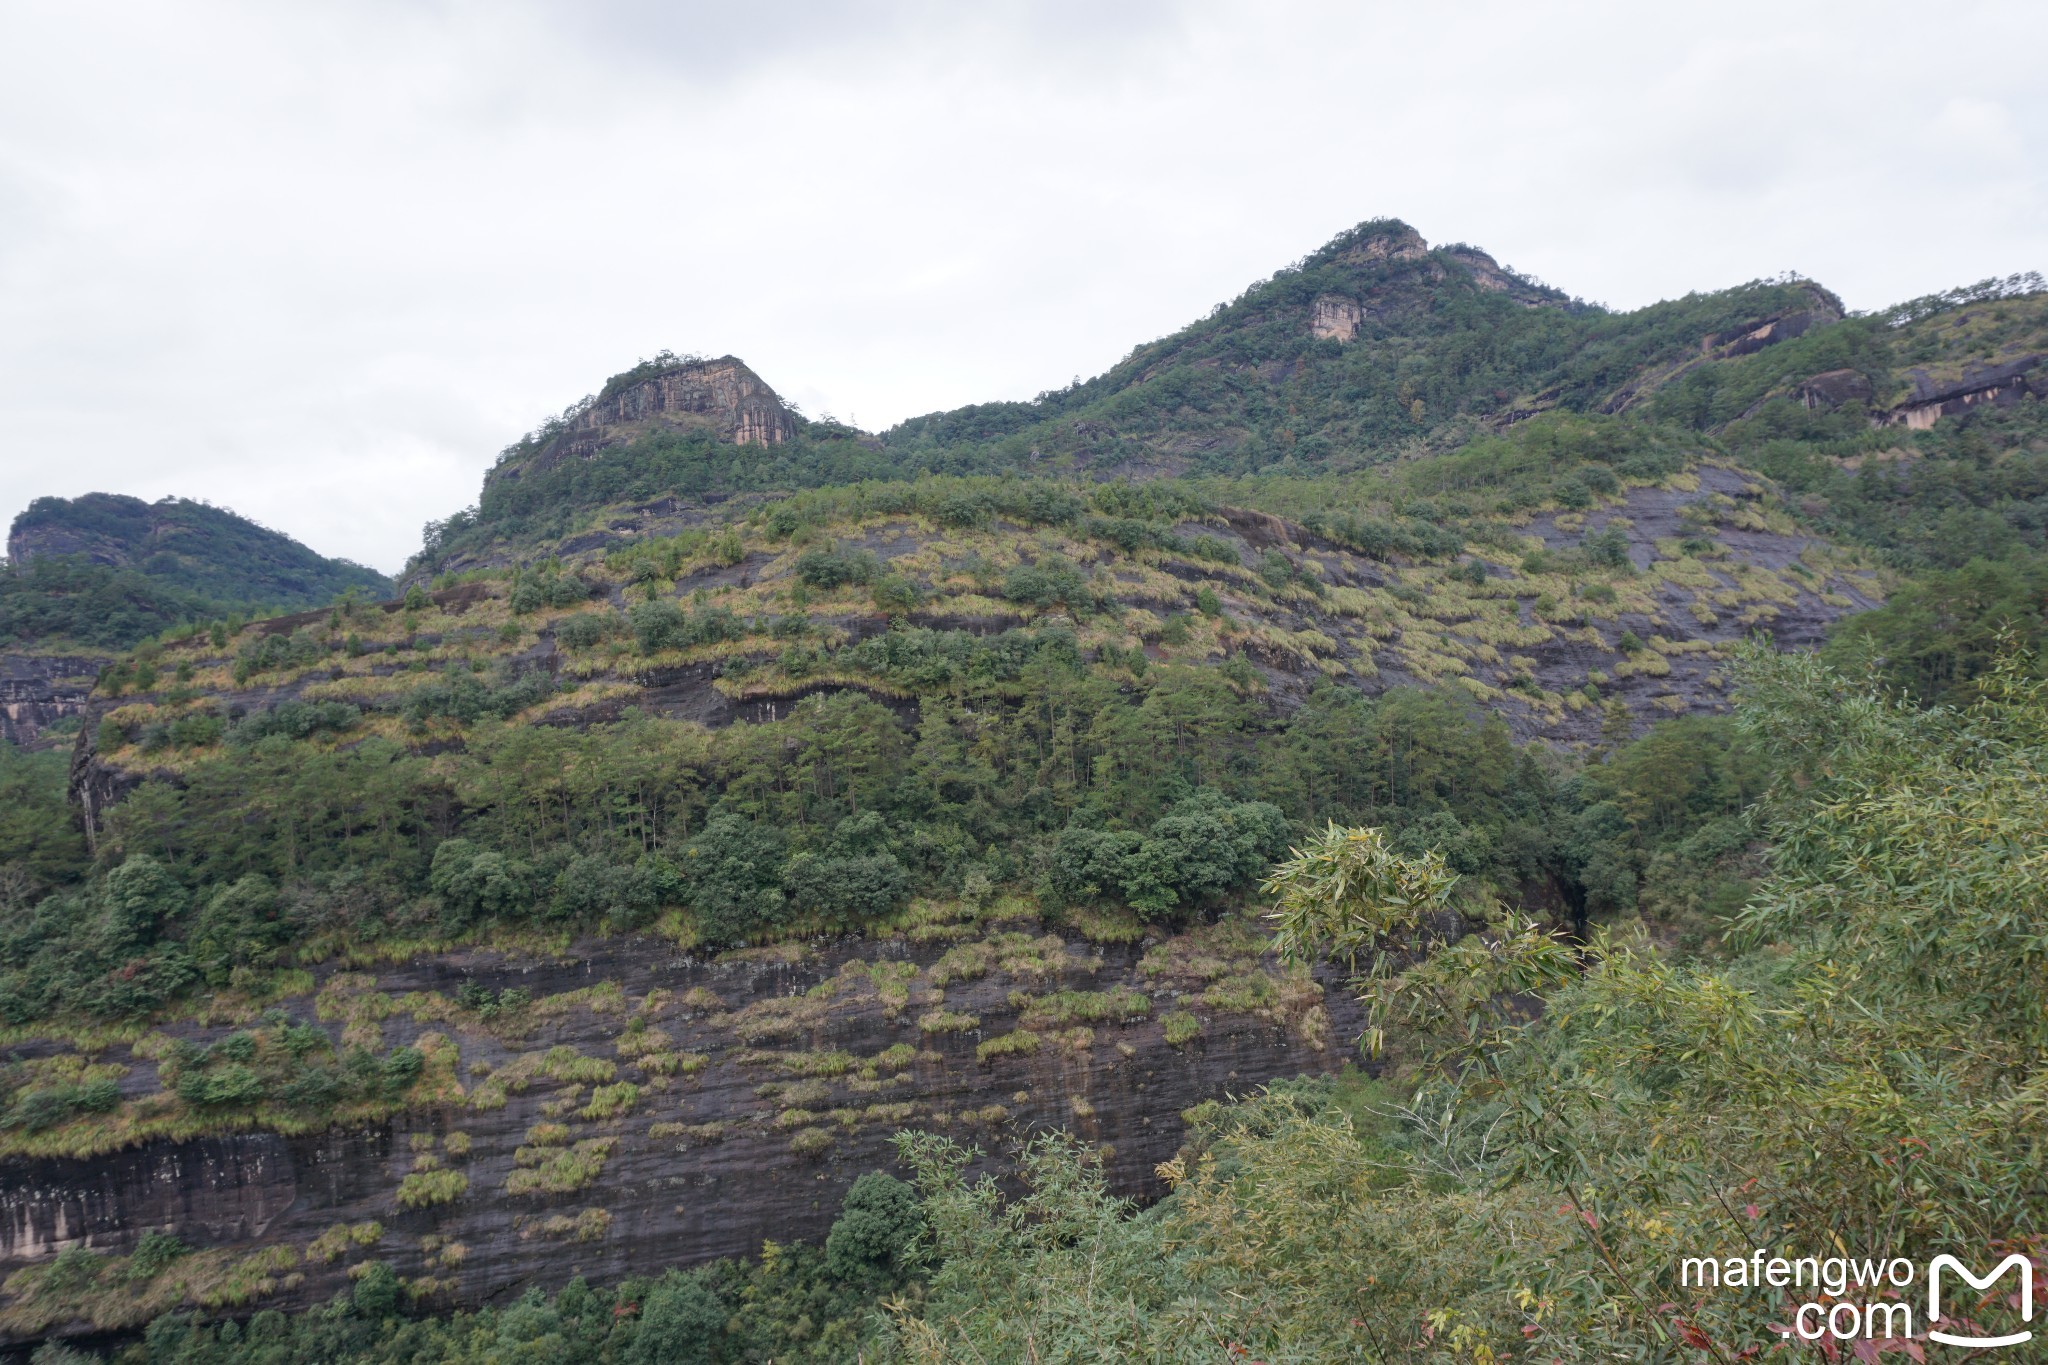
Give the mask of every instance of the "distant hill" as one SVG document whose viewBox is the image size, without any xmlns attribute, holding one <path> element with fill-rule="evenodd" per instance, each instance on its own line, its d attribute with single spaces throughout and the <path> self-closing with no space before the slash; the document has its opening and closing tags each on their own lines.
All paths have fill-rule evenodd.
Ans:
<svg viewBox="0 0 2048 1365">
<path fill-rule="evenodd" d="M 180 622 L 247 608 L 317 607 L 352 589 L 374 598 L 391 594 L 391 580 L 359 564 L 323 557 L 296 541 L 229 511 L 186 499 L 168 498 L 152 503 L 128 496 L 94 493 L 72 499 L 40 497 L 16 518 L 9 534 L 9 561 L 0 571 L 0 647 L 29 645 L 119 649 Z"/>
<path fill-rule="evenodd" d="M 297 541 L 225 509 L 188 499 L 168 497 L 153 503 L 126 496 L 94 492 L 74 499 L 39 497 L 16 518 L 9 535 L 9 557 L 18 566 L 37 559 L 74 554 L 96 564 L 137 570 L 157 583 L 219 601 L 304 606 L 321 605 L 352 588 L 374 595 L 388 594 L 392 582 L 374 570 L 346 560 L 325 558 Z"/>
</svg>

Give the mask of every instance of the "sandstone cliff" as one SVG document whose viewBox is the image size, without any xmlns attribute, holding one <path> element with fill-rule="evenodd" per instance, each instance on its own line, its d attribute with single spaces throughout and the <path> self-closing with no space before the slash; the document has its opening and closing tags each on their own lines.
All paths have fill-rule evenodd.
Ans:
<svg viewBox="0 0 2048 1365">
<path fill-rule="evenodd" d="M 51 656 L 0 653 L 0 739 L 25 748 L 48 748 L 67 741 L 68 729 L 62 722 L 85 715 L 97 672 L 109 660 L 104 657 L 77 655 Z"/>
<path fill-rule="evenodd" d="M 148 1140 L 87 1158 L 0 1161 L 0 1275 L 73 1247 L 125 1252 L 148 1229 L 168 1229 L 223 1264 L 252 1266 L 250 1307 L 309 1304 L 346 1287 L 349 1266 L 373 1257 L 391 1261 L 432 1304 L 481 1303 L 582 1275 L 612 1279 L 664 1265 L 758 1252 L 763 1238 L 821 1237 L 853 1177 L 894 1163 L 888 1137 L 901 1128 L 938 1129 L 995 1155 L 1034 1130 L 1065 1126 L 1101 1148 L 1118 1189 L 1148 1199 L 1164 1192 L 1152 1168 L 1176 1151 L 1187 1107 L 1279 1077 L 1333 1069 L 1349 1058 L 1361 1023 L 1348 993 L 1260 959 L 1258 932 L 1240 919 L 1145 944 L 1099 946 L 999 912 L 975 921 L 927 924 L 906 938 L 790 948 L 705 962 L 650 939 L 592 942 L 559 959 L 481 951 L 358 973 L 322 970 L 319 990 L 270 1007 L 360 1046 L 454 1048 L 453 1084 L 398 1118 L 291 1135 L 243 1128 L 184 1141 Z M 215 1043 L 256 1015 L 228 999 L 208 1019 L 104 1051 L 135 1114 L 147 1113 L 171 1039 Z M 0 1305 L 0 1346 L 73 1331 L 137 1326 L 152 1289 L 96 1300 L 93 1323 L 60 1320 L 19 1292 Z M 511 999 L 519 1004 L 481 1012 L 470 1001 Z"/>
<path fill-rule="evenodd" d="M 735 444 L 775 445 L 790 440 L 798 433 L 798 420 L 764 381 L 735 356 L 710 360 L 680 359 L 644 377 L 628 371 L 629 382 L 616 381 L 553 431 L 546 432 L 531 453 L 519 452 L 492 470 L 486 481 L 510 480 L 572 460 L 594 458 L 600 451 L 661 430 L 706 429 Z"/>
</svg>

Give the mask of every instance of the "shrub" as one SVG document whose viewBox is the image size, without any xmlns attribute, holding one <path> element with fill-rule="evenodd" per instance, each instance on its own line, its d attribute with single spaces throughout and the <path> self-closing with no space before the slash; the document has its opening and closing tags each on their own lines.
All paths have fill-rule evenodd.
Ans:
<svg viewBox="0 0 2048 1365">
<path fill-rule="evenodd" d="M 388 1264 L 377 1261 L 368 1263 L 363 1274 L 358 1277 L 351 1294 L 351 1305 L 358 1316 L 375 1322 L 398 1316 L 403 1284 Z"/>
<path fill-rule="evenodd" d="M 259 635 L 246 642 L 238 652 L 233 675 L 237 683 L 244 683 L 258 673 L 309 667 L 325 658 L 329 649 L 304 628 L 287 635 Z"/>
<path fill-rule="evenodd" d="M 1055 900 L 1072 905 L 1109 895 L 1120 897 L 1145 919 L 1161 919 L 1176 905 L 1200 903 L 1251 881 L 1285 848 L 1291 830 L 1282 811 L 1264 802 L 1234 803 L 1213 790 L 1201 789 L 1174 806 L 1145 833 L 1066 828 L 1057 839 L 1047 876 L 1047 889 Z"/>
<path fill-rule="evenodd" d="M 830 1130 L 822 1127 L 807 1127 L 797 1132 L 791 1139 L 790 1149 L 793 1154 L 805 1158 L 818 1158 L 831 1149 L 836 1139 Z"/>
<path fill-rule="evenodd" d="M 509 597 L 510 609 L 518 615 L 550 607 L 558 608 L 576 605 L 603 591 L 602 585 L 585 581 L 573 575 L 543 573 L 520 576 L 515 582 Z"/>
<path fill-rule="evenodd" d="M 849 927 L 884 916 L 899 908 L 909 898 L 910 878 L 906 869 L 892 856 L 887 853 L 861 857 L 820 857 L 801 853 L 788 863 L 782 881 L 792 903 L 801 911 Z"/>
<path fill-rule="evenodd" d="M 1004 580 L 1003 595 L 1007 600 L 1044 609 L 1060 605 L 1078 611 L 1093 605 L 1093 598 L 1086 579 L 1074 565 L 1059 556 L 1048 555 L 1036 565 L 1020 564 L 1009 571 Z"/>
<path fill-rule="evenodd" d="M 400 1208 L 415 1209 L 454 1202 L 465 1194 L 469 1187 L 469 1177 L 459 1172 L 446 1169 L 409 1172 L 402 1179 L 395 1199 Z"/>
<path fill-rule="evenodd" d="M 264 710 L 251 713 L 236 723 L 226 736 L 230 743 L 247 747 L 276 734 L 294 740 L 304 739 L 321 732 L 342 732 L 354 727 L 361 717 L 357 707 L 341 701 L 315 702 L 291 699 Z"/>
<path fill-rule="evenodd" d="M 546 673 L 537 671 L 505 678 L 494 685 L 459 663 L 452 665 L 443 678 L 409 693 L 400 709 L 405 718 L 416 726 L 436 717 L 448 717 L 466 725 L 485 719 L 506 719 L 554 694 L 556 682 Z"/>
<path fill-rule="evenodd" d="M 261 874 L 251 873 L 215 892 L 197 916 L 187 937 L 187 948 L 209 985 L 226 986 L 235 966 L 267 966 L 274 962 L 288 930 L 281 917 L 281 903 L 273 884 Z"/>
<path fill-rule="evenodd" d="M 1588 562 L 1596 566 L 1614 569 L 1626 569 L 1632 566 L 1627 535 L 1620 527 L 1609 526 L 1585 538 L 1582 544 L 1582 550 Z"/>
<path fill-rule="evenodd" d="M 435 849 L 429 872 L 429 885 L 444 903 L 443 925 L 458 929 L 477 917 L 510 917 L 523 914 L 531 907 L 530 870 L 525 863 L 479 847 L 465 837 L 445 840 Z"/>
<path fill-rule="evenodd" d="M 801 554 L 795 563 L 794 572 L 799 581 L 806 586 L 828 591 L 847 585 L 861 585 L 873 582 L 880 574 L 879 564 L 871 553 L 864 551 L 847 552 L 836 549 L 810 549 Z"/>
<path fill-rule="evenodd" d="M 605 919 L 613 929 L 628 930 L 642 926 L 665 901 L 673 901 L 681 895 L 682 881 L 672 866 L 659 857 L 648 857 L 629 867 L 599 857 L 577 857 L 555 879 L 549 914 L 558 918 Z"/>
<path fill-rule="evenodd" d="M 583 612 L 563 619 L 554 626 L 554 635 L 559 646 L 572 649 L 589 649 L 620 632 L 625 625 L 621 618 L 609 612 Z"/>
<path fill-rule="evenodd" d="M 913 610 L 922 602 L 923 595 L 915 582 L 900 574 L 890 573 L 876 580 L 871 591 L 872 599 L 877 610 L 886 615 L 898 616 Z"/>
<path fill-rule="evenodd" d="M 253 1070 L 244 1064 L 232 1063 L 222 1067 L 190 1071 L 180 1077 L 176 1090 L 179 1098 L 189 1105 L 202 1108 L 246 1107 L 260 1101 L 265 1095 L 265 1081 Z"/>
<path fill-rule="evenodd" d="M 191 1249 L 176 1236 L 158 1229 L 151 1229 L 143 1234 L 129 1258 L 127 1269 L 128 1277 L 135 1280 L 153 1279 L 177 1260 L 189 1254 Z"/>
<path fill-rule="evenodd" d="M 1038 1034 L 1020 1029 L 993 1039 L 986 1040 L 978 1045 L 976 1051 L 977 1060 L 984 1062 L 1003 1056 L 1025 1056 L 1036 1054 L 1043 1042 Z"/>
<path fill-rule="evenodd" d="M 37 1088 L 19 1094 L 0 1122 L 0 1127 L 35 1132 L 59 1125 L 80 1114 L 110 1111 L 119 1105 L 121 1095 L 115 1081 L 103 1079 L 91 1082 Z"/>
<path fill-rule="evenodd" d="M 680 649 L 744 638 L 747 628 L 728 607 L 705 607 L 688 614 L 675 601 L 662 599 L 635 605 L 628 614 L 628 622 L 643 653 Z"/>
</svg>

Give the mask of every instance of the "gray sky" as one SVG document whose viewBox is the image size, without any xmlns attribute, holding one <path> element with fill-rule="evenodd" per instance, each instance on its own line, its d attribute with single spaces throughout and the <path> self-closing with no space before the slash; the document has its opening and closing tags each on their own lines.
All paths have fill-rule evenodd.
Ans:
<svg viewBox="0 0 2048 1365">
<path fill-rule="evenodd" d="M 482 0 L 118 3 L 0 1 L 0 520 L 36 496 L 97 490 L 210 498 L 333 553 L 394 570 L 417 545 L 420 523 L 468 504 L 505 443 L 656 349 L 738 354 L 803 408 L 878 429 L 906 416 L 978 400 L 1024 397 L 1108 365 L 1368 216 L 1403 216 L 1433 241 L 1465 240 L 1573 294 L 1622 307 L 1792 269 L 1817 277 L 1859 308 L 2048 264 L 2048 83 L 2040 75 L 2048 8 L 2037 3 L 1665 4 L 1080 3 L 879 4 Z"/>
</svg>

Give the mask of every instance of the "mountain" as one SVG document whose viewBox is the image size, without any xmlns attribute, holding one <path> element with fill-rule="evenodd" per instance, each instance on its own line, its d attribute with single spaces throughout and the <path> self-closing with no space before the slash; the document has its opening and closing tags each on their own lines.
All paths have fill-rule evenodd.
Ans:
<svg viewBox="0 0 2048 1365">
<path fill-rule="evenodd" d="M 707 510 L 798 489 L 931 473 L 1122 479 L 1340 474 L 1448 451 L 1547 413 L 1625 416 L 1635 422 L 1696 432 L 1732 455 L 1780 438 L 1882 449 L 1890 427 L 1919 432 L 1975 406 L 2007 407 L 2035 392 L 2028 379 L 2048 351 L 2048 317 L 2037 276 L 1996 281 L 1855 318 L 1821 285 L 1790 277 L 1618 312 L 1583 303 L 1498 265 L 1488 254 L 1463 244 L 1432 248 L 1405 223 L 1366 222 L 1173 335 L 1139 347 L 1106 373 L 1028 402 L 987 403 L 910 419 L 876 436 L 800 418 L 739 361 L 658 357 L 611 379 L 600 393 L 505 451 L 475 506 L 433 527 L 415 573 L 507 562 L 580 536 L 579 545 L 718 520 Z"/>
<path fill-rule="evenodd" d="M 291 1338 L 276 1358 L 351 1359 L 381 1342 L 576 1340 L 579 1359 L 675 1356 L 718 1338 L 726 1358 L 848 1358 L 883 1299 L 916 1312 L 915 1199 L 883 1180 L 904 1129 L 999 1153 L 1060 1127 L 1093 1151 L 1047 1198 L 1161 1198 L 1187 1142 L 1260 1141 L 1275 1160 L 1213 1169 L 1288 1175 L 1287 1134 L 1314 1120 L 1313 1153 L 1362 1162 L 1335 1214 L 1320 1175 L 1272 1206 L 1342 1229 L 1357 1209 L 1429 1205 L 1445 1228 L 1494 1210 L 1478 1170 L 1502 1110 L 1490 1089 L 1417 1137 L 1403 1119 L 1420 1031 L 1446 1026 L 1485 1049 L 1555 1026 L 1635 1029 L 1621 1049 L 1515 1056 L 1558 1082 L 1626 1062 L 1625 1101 L 1687 1124 L 1766 1071 L 1798 1086 L 1806 1061 L 1758 1069 L 1715 1050 L 1805 1046 L 1743 1002 L 1833 1009 L 1837 961 L 1865 959 L 1860 900 L 1795 885 L 1782 918 L 1839 917 L 1845 937 L 1807 959 L 1763 948 L 1726 981 L 1730 919 L 1770 877 L 1840 875 L 1889 896 L 1865 816 L 1908 826 L 1980 791 L 2020 831 L 2032 789 L 1975 767 L 2007 724 L 1923 705 L 1993 696 L 2039 746 L 2029 673 L 2048 595 L 2048 410 L 2039 399 L 2048 292 L 2021 276 L 1856 316 L 1813 281 L 1772 280 L 1621 312 L 1590 305 L 1391 221 L 1365 224 L 1095 378 L 1037 399 L 930 414 L 877 434 L 803 418 L 737 358 L 654 356 L 502 453 L 475 505 L 432 527 L 400 598 L 313 599 L 288 616 L 188 614 L 85 678 L 71 756 L 0 749 L 0 1203 L 0 1345 L 136 1330 L 203 1361 Z M 1259 879 L 1332 826 L 1375 832 L 1342 846 L 1440 889 L 1408 960 L 1446 968 L 1397 1010 L 1385 1075 L 1281 1082 L 1340 1071 L 1366 1018 L 1349 971 L 1278 955 Z M 1877 1077 L 1871 1011 L 1839 1016 L 1853 1081 L 1785 1093 L 1750 1117 L 1793 1124 L 1869 1095 L 1870 1130 L 1893 1150 L 1897 1084 L 1942 1091 L 1961 1045 Z M 1947 952 L 1948 861 L 1926 851 L 1938 895 L 1901 944 L 1979 974 L 1951 1011 L 2031 1020 L 2002 911 L 1971 921 L 1970 955 Z M 1740 1181 L 1601 1225 L 1656 1252 L 1643 1303 L 1666 1303 L 1668 1213 L 1753 1243 Z M 8 572 L 94 574 L 197 593 L 74 527 Z M 1553 1326 L 1547 1282 L 1517 1269 L 1474 1347 L 1503 1355 Z M 1577 1201 L 1544 1187 L 1516 1206 L 1533 1264 L 1578 1236 Z M 1806 791 L 1842 794 L 1817 862 L 1764 857 Z M 1602 1200 L 1644 1175 L 1633 1114 L 1603 1129 Z M 1519 1011 L 1545 981 L 1631 973 L 1582 1010 Z M 1812 1130 L 1735 1173 L 1754 1185 L 1834 1150 Z M 1330 1328 L 1357 1330 L 1363 1245 L 1342 1244 Z M 1862 728 L 1859 786 L 1805 746 Z M 502 1303 L 553 1290 L 443 1326 L 391 1322 L 401 1298 L 426 1312 Z M 1677 1095 L 1671 1056 L 1714 1058 L 1716 1088 Z M 1887 806 L 1884 774 L 1924 767 L 1926 805 Z M 1429 1320 L 1434 1286 L 1379 1319 L 1409 1340 Z M 1803 1208 L 1872 1187 L 1860 1158 Z M 1437 1245 L 1436 1224 L 1385 1224 L 1388 1246 Z M 165 573 L 211 562 L 164 536 Z M 1726 1143 L 1706 1122 L 1669 1151 Z M 1546 1125 L 1593 1092 L 1526 1111 Z M 1446 1075 L 1522 1083 L 1481 1064 Z M 1751 725 L 1727 714 L 1748 679 Z"/>
<path fill-rule="evenodd" d="M 39 560 L 69 557 L 109 568 L 134 570 L 161 587 L 218 602 L 286 606 L 319 605 L 352 590 L 374 596 L 387 596 L 393 586 L 385 575 L 346 560 L 325 558 L 296 541 L 227 510 L 188 499 L 168 497 L 153 503 L 122 495 L 95 493 L 72 499 L 41 497 L 15 518 L 8 539 L 9 560 L 17 570 Z"/>
</svg>

